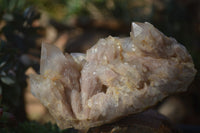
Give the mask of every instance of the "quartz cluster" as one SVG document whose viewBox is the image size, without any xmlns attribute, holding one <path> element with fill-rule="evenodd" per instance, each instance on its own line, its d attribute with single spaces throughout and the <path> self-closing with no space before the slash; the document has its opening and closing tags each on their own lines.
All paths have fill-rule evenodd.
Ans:
<svg viewBox="0 0 200 133">
<path fill-rule="evenodd" d="M 162 99 L 171 94 L 185 91 L 194 78 L 196 71 L 191 57 L 184 46 L 180 44 L 173 38 L 166 36 L 149 23 L 138 23 L 132 22 L 132 30 L 129 37 L 122 38 L 110 36 L 104 39 L 100 39 L 94 46 L 87 50 L 86 54 L 79 53 L 63 54 L 58 48 L 53 45 L 43 44 L 42 46 L 40 70 L 40 75 L 30 75 L 31 90 L 34 96 L 38 98 L 49 111 L 56 121 L 59 127 L 63 129 L 66 128 L 73 127 L 77 129 L 89 129 L 89 128 L 111 122 L 121 117 L 140 112 L 162 100 Z"/>
</svg>

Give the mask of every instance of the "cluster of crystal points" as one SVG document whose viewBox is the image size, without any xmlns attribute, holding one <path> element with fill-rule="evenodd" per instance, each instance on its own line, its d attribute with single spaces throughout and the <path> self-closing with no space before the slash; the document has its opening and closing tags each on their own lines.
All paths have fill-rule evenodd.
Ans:
<svg viewBox="0 0 200 133">
<path fill-rule="evenodd" d="M 46 106 L 60 128 L 65 128 L 74 127 L 78 129 L 86 129 L 116 120 L 117 118 L 140 112 L 153 105 L 167 96 L 173 93 L 186 91 L 188 86 L 192 81 L 196 72 L 192 59 L 185 48 L 174 39 L 166 36 L 149 23 L 145 22 L 146 23 L 132 23 L 132 30 L 129 37 L 124 38 L 114 37 L 110 36 L 104 39 L 100 39 L 93 47 L 87 50 L 86 54 L 78 53 L 64 54 L 56 47 L 53 45 L 42 44 L 41 62 L 40 75 L 30 75 L 31 90 L 34 96 L 40 100 L 44 106 Z"/>
</svg>

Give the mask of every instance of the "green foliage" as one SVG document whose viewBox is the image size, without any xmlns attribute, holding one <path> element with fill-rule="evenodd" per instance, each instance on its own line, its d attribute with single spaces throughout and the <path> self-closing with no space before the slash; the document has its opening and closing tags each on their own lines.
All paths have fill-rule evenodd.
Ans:
<svg viewBox="0 0 200 133">
<path fill-rule="evenodd" d="M 141 1 L 135 0 L 65 0 L 67 12 L 66 17 L 69 18 L 72 16 L 88 16 L 92 18 L 99 19 L 113 19 L 127 23 L 128 23 L 134 19 L 134 21 L 141 21 L 148 20 L 151 15 L 152 11 L 151 8 L 152 4 L 149 5 L 148 3 L 146 4 L 144 0 L 139 0 Z M 149 8 L 149 12 L 147 13 L 143 11 Z"/>
<path fill-rule="evenodd" d="M 14 11 L 19 11 L 24 9 L 25 7 L 25 0 L 0 0 L 0 10 L 1 14 L 2 12 L 6 13 L 4 12 L 8 13 L 12 13 Z"/>
<path fill-rule="evenodd" d="M 20 123 L 16 126 L 11 128 L 4 128 L 0 129 L 0 132 L 3 133 L 78 133 L 78 131 L 73 129 L 69 129 L 63 130 L 59 129 L 57 126 L 50 123 L 47 123 L 43 125 L 33 121 L 32 122 L 28 122 Z"/>
<path fill-rule="evenodd" d="M 13 114 L 8 112 L 13 112 L 15 113 L 21 111 L 22 114 L 23 112 L 23 108 L 21 108 L 22 104 L 22 102 L 21 102 L 23 97 L 22 88 L 24 88 L 26 84 L 26 82 L 24 82 L 25 78 L 24 72 L 25 70 L 24 66 L 22 65 L 17 57 L 18 54 L 16 49 L 10 48 L 8 44 L 1 40 L 0 41 L 0 102 L 0 127 L 3 125 L 15 124 L 15 118 Z M 20 119 L 24 119 L 19 115 Z"/>
<path fill-rule="evenodd" d="M 0 37 L 2 34 L 5 38 L 4 41 L 0 39 L 0 102 L 1 100 L 0 106 L 0 110 L 2 107 L 4 112 L 11 112 L 16 115 L 17 120 L 25 120 L 25 115 L 23 97 L 23 92 L 26 85 L 26 79 L 25 72 L 28 65 L 24 64 L 21 60 L 21 56 L 26 53 L 27 53 L 29 49 L 35 47 L 35 41 L 37 37 L 40 37 L 36 31 L 41 27 L 32 27 L 33 22 L 40 17 L 39 13 L 32 7 L 26 8 L 25 0 L 0 0 L 0 7 L 1 5 L 0 11 L 1 15 L 0 16 L 0 23 L 6 23 L 0 29 Z M 1 123 L 1 118 L 0 121 Z"/>
<path fill-rule="evenodd" d="M 65 6 L 65 1 L 63 0 L 56 0 L 58 1 L 52 0 L 27 0 L 27 4 L 29 5 L 33 5 L 34 6 L 38 9 L 48 13 L 49 16 L 55 18 L 53 19 L 61 20 L 65 15 L 67 12 L 67 10 Z"/>
<path fill-rule="evenodd" d="M 15 49 L 9 48 L 7 44 L 4 43 L 6 42 L 1 41 L 0 44 L 0 88 L 3 95 L 3 97 L 2 102 L 6 105 L 8 106 L 9 105 L 12 107 L 17 107 L 19 106 L 21 90 L 22 85 L 24 86 L 25 84 L 24 79 L 25 81 L 24 70 L 24 66 L 22 65 L 17 57 L 17 52 Z"/>
<path fill-rule="evenodd" d="M 124 21 L 128 23 L 128 22 L 133 20 L 139 21 L 144 20 L 148 20 L 150 16 L 152 16 L 151 11 L 152 13 L 151 9 L 147 14 L 143 11 L 148 9 L 146 8 L 151 8 L 153 4 L 146 3 L 146 1 L 144 0 L 140 0 L 138 3 L 138 0 L 60 0 L 56 1 L 52 0 L 27 0 L 27 3 L 35 6 L 39 9 L 40 9 L 49 13 L 51 17 L 60 21 L 67 21 L 71 19 L 73 17 L 78 17 L 83 16 L 92 18 L 99 17 L 98 15 L 102 15 L 100 16 L 106 18 L 111 18 L 115 19 L 119 21 Z M 103 18 L 98 18 L 101 19 Z"/>
<path fill-rule="evenodd" d="M 66 1 L 66 4 L 68 12 L 67 15 L 69 16 L 78 14 L 81 15 L 82 14 L 83 16 L 83 12 L 84 13 L 88 14 L 87 13 L 85 10 L 86 6 L 85 8 L 86 4 L 86 1 L 84 0 L 70 0 Z"/>
</svg>

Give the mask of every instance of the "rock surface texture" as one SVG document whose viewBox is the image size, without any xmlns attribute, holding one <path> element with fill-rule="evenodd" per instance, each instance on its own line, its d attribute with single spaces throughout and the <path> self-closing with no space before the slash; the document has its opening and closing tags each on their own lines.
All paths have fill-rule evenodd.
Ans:
<svg viewBox="0 0 200 133">
<path fill-rule="evenodd" d="M 30 75 L 31 89 L 33 95 L 39 99 L 43 105 L 47 107 L 49 111 L 56 121 L 59 127 L 63 129 L 66 128 L 73 127 L 77 129 L 87 130 L 91 127 L 97 126 L 114 121 L 121 117 L 140 112 L 160 101 L 167 96 L 174 93 L 186 91 L 188 86 L 192 81 L 195 75 L 196 71 L 191 57 L 184 46 L 178 43 L 175 39 L 166 36 L 149 23 L 145 22 L 146 23 L 132 23 L 132 30 L 130 33 L 130 37 L 125 38 L 113 37 L 110 36 L 104 39 L 100 39 L 93 47 L 87 50 L 86 54 L 77 53 L 67 54 L 63 54 L 56 46 L 44 44 L 42 46 L 41 60 L 40 75 Z"/>
</svg>

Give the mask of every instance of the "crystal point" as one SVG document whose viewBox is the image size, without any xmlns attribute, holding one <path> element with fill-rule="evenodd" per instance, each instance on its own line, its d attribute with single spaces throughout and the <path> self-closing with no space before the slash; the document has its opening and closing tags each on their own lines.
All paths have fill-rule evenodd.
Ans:
<svg viewBox="0 0 200 133">
<path fill-rule="evenodd" d="M 134 22 L 132 24 L 132 32 L 136 38 L 139 34 L 141 34 L 143 30 L 139 25 L 138 25 Z"/>
</svg>

